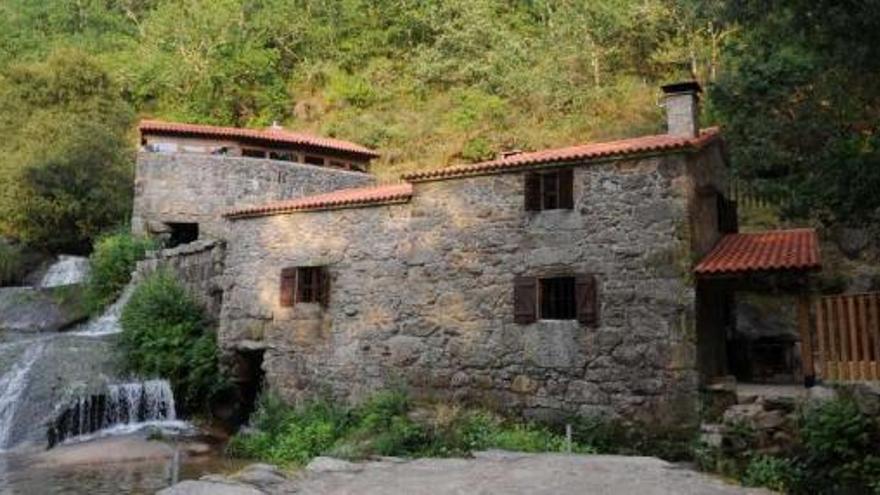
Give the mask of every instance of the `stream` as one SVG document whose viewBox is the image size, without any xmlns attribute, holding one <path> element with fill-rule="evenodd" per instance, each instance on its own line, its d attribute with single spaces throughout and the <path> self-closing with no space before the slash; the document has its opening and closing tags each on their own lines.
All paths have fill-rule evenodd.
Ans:
<svg viewBox="0 0 880 495">
<path fill-rule="evenodd" d="M 177 415 L 175 399 L 169 383 L 165 379 L 121 376 L 116 341 L 121 331 L 118 318 L 135 287 L 130 284 L 119 299 L 100 316 L 60 332 L 39 331 L 16 327 L 16 331 L 0 330 L 0 494 L 52 494 L 152 493 L 171 484 L 172 478 L 187 479 L 209 472 L 225 471 L 229 462 L 223 458 L 220 443 Z M 87 276 L 89 266 L 84 258 L 64 256 L 51 266 L 33 291 L 46 291 L 81 283 Z M 22 288 L 0 288 L 0 302 L 16 309 L 16 322 L 32 313 L 36 321 L 44 309 L 38 299 L 23 298 Z M 0 314 L 0 329 L 4 315 Z"/>
</svg>

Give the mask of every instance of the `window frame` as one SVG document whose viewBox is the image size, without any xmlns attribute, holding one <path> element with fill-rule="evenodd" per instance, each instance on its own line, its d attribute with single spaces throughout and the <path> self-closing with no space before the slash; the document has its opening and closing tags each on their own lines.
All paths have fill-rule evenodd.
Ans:
<svg viewBox="0 0 880 495">
<path fill-rule="evenodd" d="M 318 304 L 326 308 L 329 299 L 330 281 L 329 272 L 326 266 L 299 266 L 295 267 L 288 267 L 281 270 L 281 277 L 279 295 L 279 306 L 291 308 L 301 303 L 308 304 Z"/>
<path fill-rule="evenodd" d="M 569 167 L 549 170 L 527 172 L 524 179 L 525 210 L 530 211 L 569 210 L 574 209 L 574 169 Z"/>
</svg>

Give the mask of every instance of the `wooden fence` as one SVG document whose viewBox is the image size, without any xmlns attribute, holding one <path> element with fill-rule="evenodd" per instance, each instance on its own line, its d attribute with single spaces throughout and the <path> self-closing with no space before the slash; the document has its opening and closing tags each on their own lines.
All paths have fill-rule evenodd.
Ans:
<svg viewBox="0 0 880 495">
<path fill-rule="evenodd" d="M 816 341 L 817 359 L 815 363 L 817 373 L 826 381 L 880 381 L 880 293 L 869 294 L 851 294 L 820 297 L 815 302 Z"/>
</svg>

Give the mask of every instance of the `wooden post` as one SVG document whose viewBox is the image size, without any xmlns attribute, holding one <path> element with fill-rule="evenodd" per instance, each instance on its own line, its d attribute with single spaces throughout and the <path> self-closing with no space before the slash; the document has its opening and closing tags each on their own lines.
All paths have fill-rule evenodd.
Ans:
<svg viewBox="0 0 880 495">
<path fill-rule="evenodd" d="M 805 386 L 810 388 L 815 382 L 815 371 L 813 353 L 813 345 L 810 324 L 810 302 L 808 294 L 801 294 L 799 298 L 798 311 L 798 320 L 801 343 L 801 351 L 802 373 Z"/>
</svg>

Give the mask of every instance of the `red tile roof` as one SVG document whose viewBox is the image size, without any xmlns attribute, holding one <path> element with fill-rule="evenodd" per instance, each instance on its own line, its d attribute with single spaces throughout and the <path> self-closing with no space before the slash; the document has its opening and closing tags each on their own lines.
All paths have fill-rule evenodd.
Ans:
<svg viewBox="0 0 880 495">
<path fill-rule="evenodd" d="M 363 155 L 374 159 L 380 155 L 373 150 L 352 142 L 318 136 L 306 133 L 288 131 L 279 127 L 268 128 L 263 130 L 167 122 L 156 120 L 142 120 L 139 125 L 140 134 L 166 134 L 185 136 L 197 136 L 224 139 L 248 139 L 266 141 L 279 144 L 312 146 Z"/>
<path fill-rule="evenodd" d="M 635 154 L 655 153 L 676 150 L 698 150 L 719 138 L 720 134 L 718 128 L 710 128 L 702 131 L 699 137 L 690 138 L 665 134 L 647 136 L 608 142 L 588 144 L 516 154 L 495 160 L 465 165 L 460 165 L 439 169 L 405 174 L 403 178 L 410 181 L 426 181 L 516 170 L 535 165 L 598 159 Z"/>
<path fill-rule="evenodd" d="M 227 212 L 224 216 L 230 219 L 239 219 L 266 216 L 303 211 L 311 211 L 353 207 L 408 202 L 413 193 L 413 185 L 405 182 L 401 183 L 346 189 L 288 200 L 274 202 L 257 206 L 244 208 Z"/>
<path fill-rule="evenodd" d="M 816 231 L 812 229 L 795 229 L 748 233 L 728 234 L 721 238 L 712 251 L 701 260 L 694 270 L 697 275 L 713 275 L 782 270 L 809 270 L 821 268 L 821 264 Z"/>
</svg>

